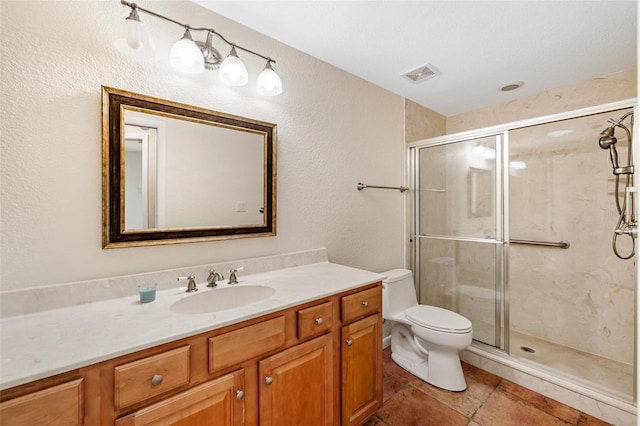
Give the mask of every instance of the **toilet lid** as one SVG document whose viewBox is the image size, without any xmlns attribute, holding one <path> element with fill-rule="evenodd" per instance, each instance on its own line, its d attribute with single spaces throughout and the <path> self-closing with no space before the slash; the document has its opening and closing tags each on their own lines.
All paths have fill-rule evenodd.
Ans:
<svg viewBox="0 0 640 426">
<path fill-rule="evenodd" d="M 406 318 L 413 323 L 423 327 L 437 331 L 452 333 L 466 333 L 472 330 L 472 324 L 468 319 L 461 315 L 451 311 L 434 306 L 422 305 L 417 305 L 410 308 L 405 311 Z"/>
</svg>

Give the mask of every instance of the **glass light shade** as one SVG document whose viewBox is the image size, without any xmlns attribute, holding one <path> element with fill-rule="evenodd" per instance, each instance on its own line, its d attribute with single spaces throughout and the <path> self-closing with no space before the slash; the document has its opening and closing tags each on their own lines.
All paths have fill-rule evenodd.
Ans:
<svg viewBox="0 0 640 426">
<path fill-rule="evenodd" d="M 268 62 L 264 69 L 257 78 L 256 87 L 257 92 L 261 95 L 268 96 L 275 96 L 279 95 L 283 92 L 282 83 L 280 78 L 277 74 L 272 68 L 270 62 Z"/>
<path fill-rule="evenodd" d="M 189 30 L 186 30 L 183 38 L 174 44 L 170 52 L 170 60 L 173 67 L 185 73 L 194 74 L 200 73 L 204 71 L 204 58 L 199 48 L 192 40 Z"/>
<path fill-rule="evenodd" d="M 126 52 L 147 50 L 151 51 L 155 51 L 155 46 L 152 38 L 138 18 L 137 15 L 133 13 L 121 23 L 119 29 L 117 38 L 114 42 L 114 45 L 121 51 Z"/>
<path fill-rule="evenodd" d="M 235 50 L 233 46 L 229 55 L 221 64 L 219 70 L 219 79 L 224 83 L 231 86 L 242 86 L 247 84 L 248 80 L 248 74 L 247 69 L 243 62 L 238 57 Z"/>
</svg>

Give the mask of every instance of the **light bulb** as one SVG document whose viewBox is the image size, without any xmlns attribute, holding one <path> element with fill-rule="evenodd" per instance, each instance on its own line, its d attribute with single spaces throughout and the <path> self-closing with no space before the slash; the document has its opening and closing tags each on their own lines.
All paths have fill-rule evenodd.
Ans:
<svg viewBox="0 0 640 426">
<path fill-rule="evenodd" d="M 281 79 L 278 75 L 273 69 L 271 65 L 271 61 L 267 60 L 267 64 L 263 70 L 258 77 L 256 84 L 256 89 L 259 94 L 266 96 L 275 96 L 280 95 L 283 91 Z"/>
<path fill-rule="evenodd" d="M 174 44 L 170 52 L 170 60 L 173 67 L 185 73 L 194 74 L 200 73 L 204 71 L 204 59 L 202 53 L 191 37 L 189 29 L 187 28 L 182 38 Z"/>
<path fill-rule="evenodd" d="M 220 80 L 224 83 L 231 86 L 242 86 L 247 84 L 248 80 L 248 73 L 246 67 L 243 62 L 239 59 L 235 50 L 235 46 L 232 45 L 232 48 L 230 53 L 220 66 L 219 75 Z"/>
</svg>

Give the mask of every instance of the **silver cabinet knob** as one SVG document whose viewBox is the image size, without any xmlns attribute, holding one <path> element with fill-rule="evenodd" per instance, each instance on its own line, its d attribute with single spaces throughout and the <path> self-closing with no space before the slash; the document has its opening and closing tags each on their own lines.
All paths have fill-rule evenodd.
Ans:
<svg viewBox="0 0 640 426">
<path fill-rule="evenodd" d="M 241 390 L 237 390 L 236 393 L 236 399 L 238 400 L 242 400 L 244 396 L 244 392 Z"/>
<path fill-rule="evenodd" d="M 363 301 L 362 304 L 364 307 L 368 307 L 369 305 L 368 301 Z"/>
<path fill-rule="evenodd" d="M 265 383 L 268 385 L 272 384 L 273 380 L 274 379 L 270 376 L 266 376 L 268 377 L 265 377 Z"/>
<path fill-rule="evenodd" d="M 353 342 L 353 340 L 352 339 L 348 339 L 347 338 L 346 343 L 348 346 L 352 346 Z"/>
<path fill-rule="evenodd" d="M 318 326 L 319 325 L 323 324 L 323 318 L 321 317 L 317 318 L 316 317 L 315 322 Z"/>
<path fill-rule="evenodd" d="M 155 374 L 152 379 L 151 381 L 151 385 L 156 386 L 162 383 L 163 380 L 163 376 L 158 374 Z"/>
</svg>

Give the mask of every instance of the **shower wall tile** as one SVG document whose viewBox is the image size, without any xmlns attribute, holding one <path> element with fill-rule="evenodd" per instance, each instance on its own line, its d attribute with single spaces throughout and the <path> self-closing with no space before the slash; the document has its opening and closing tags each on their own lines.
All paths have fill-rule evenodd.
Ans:
<svg viewBox="0 0 640 426">
<path fill-rule="evenodd" d="M 637 96 L 637 69 L 632 69 L 597 78 L 578 84 L 549 90 L 538 94 L 483 108 L 454 116 L 446 117 L 446 133 L 449 134 L 521 120 L 549 115 L 562 112 L 633 98 Z"/>
</svg>

